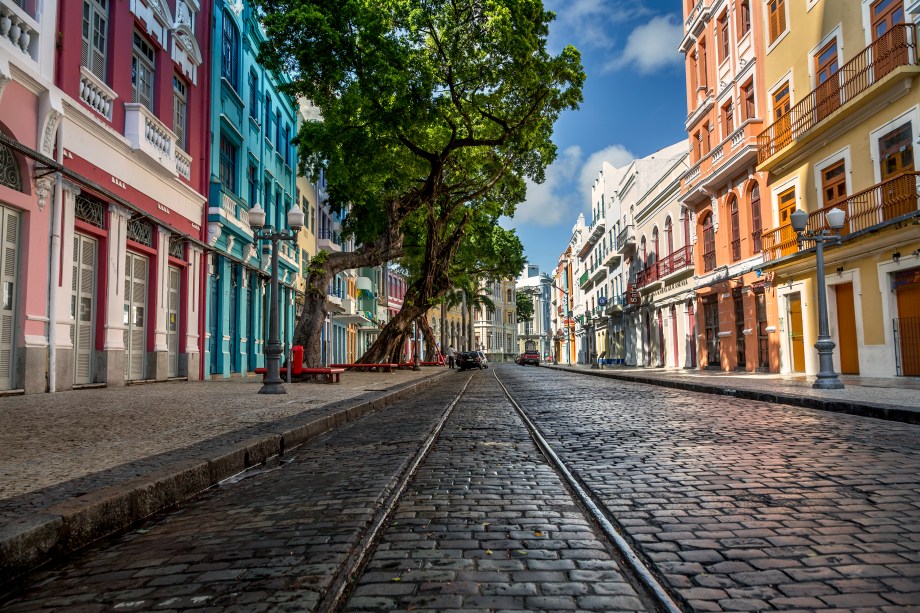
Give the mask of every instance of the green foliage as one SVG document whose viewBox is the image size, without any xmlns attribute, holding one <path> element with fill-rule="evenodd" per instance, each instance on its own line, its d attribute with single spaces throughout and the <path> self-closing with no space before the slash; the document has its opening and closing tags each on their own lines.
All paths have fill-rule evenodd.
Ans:
<svg viewBox="0 0 920 613">
<path fill-rule="evenodd" d="M 570 46 L 554 57 L 545 49 L 549 23 L 554 16 L 535 0 L 252 0 L 261 10 L 267 41 L 260 49 L 260 60 L 270 68 L 292 75 L 285 88 L 292 97 L 309 99 L 321 112 L 322 121 L 305 121 L 295 141 L 300 150 L 301 169 L 316 177 L 325 170 L 329 201 L 334 210 L 347 211 L 342 230 L 362 244 L 378 238 L 388 226 L 404 221 L 413 211 L 437 201 L 468 203 L 487 194 L 509 214 L 525 194 L 525 179 L 542 182 L 545 167 L 555 158 L 556 149 L 550 138 L 554 122 L 562 111 L 578 107 L 584 76 L 578 51 Z"/>
<path fill-rule="evenodd" d="M 516 312 L 517 320 L 521 322 L 530 321 L 533 319 L 535 312 L 532 295 L 525 293 L 516 293 Z"/>
</svg>

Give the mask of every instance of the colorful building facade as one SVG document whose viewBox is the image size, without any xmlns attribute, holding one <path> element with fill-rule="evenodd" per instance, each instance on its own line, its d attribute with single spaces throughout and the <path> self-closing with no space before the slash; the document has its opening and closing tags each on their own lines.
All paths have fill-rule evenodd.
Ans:
<svg viewBox="0 0 920 613">
<path fill-rule="evenodd" d="M 855 0 L 851 2 L 769 3 L 765 36 L 766 124 L 757 138 L 758 171 L 770 174 L 769 186 L 761 192 L 769 204 L 763 237 L 764 271 L 777 289 L 779 317 L 780 372 L 816 374 L 818 366 L 814 345 L 818 331 L 816 263 L 813 242 L 799 247 L 788 216 L 797 208 L 808 213 L 808 231 L 828 229 L 824 214 L 834 207 L 846 212 L 841 244 L 825 249 L 827 308 L 837 372 L 877 377 L 920 376 L 920 211 L 918 205 L 920 115 L 917 4 L 896 0 Z"/>
<path fill-rule="evenodd" d="M 267 341 L 269 300 L 278 300 L 280 339 L 285 350 L 289 350 L 294 321 L 295 279 L 300 270 L 300 249 L 291 241 L 279 241 L 279 297 L 270 297 L 271 242 L 254 243 L 247 212 L 258 203 L 266 213 L 266 225 L 278 230 L 287 228 L 287 213 L 296 202 L 296 151 L 291 141 L 297 127 L 296 104 L 278 88 L 285 78 L 267 71 L 257 63 L 258 47 L 266 39 L 252 8 L 245 2 L 228 3 L 218 0 L 215 4 L 212 27 L 211 134 L 207 240 L 214 250 L 207 269 L 206 372 L 212 377 L 228 377 L 237 373 L 244 375 L 263 365 L 263 347 Z"/>
</svg>

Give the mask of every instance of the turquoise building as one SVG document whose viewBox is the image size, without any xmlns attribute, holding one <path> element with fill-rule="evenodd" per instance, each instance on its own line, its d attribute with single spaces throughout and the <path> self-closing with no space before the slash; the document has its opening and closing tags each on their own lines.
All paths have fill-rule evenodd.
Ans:
<svg viewBox="0 0 920 613">
<path fill-rule="evenodd" d="M 296 152 L 292 142 L 296 124 L 296 103 L 277 88 L 288 77 L 269 72 L 257 63 L 258 47 L 266 38 L 248 2 L 215 0 L 212 33 L 210 184 L 208 202 L 208 242 L 216 251 L 209 256 L 205 321 L 205 371 L 207 378 L 228 377 L 233 373 L 247 373 L 264 364 L 263 346 L 267 340 L 269 294 L 270 242 L 254 246 L 248 219 L 249 208 L 258 202 L 266 212 L 266 225 L 286 229 L 288 210 L 300 200 L 296 187 Z M 300 267 L 298 247 L 282 240 L 279 244 L 279 329 L 285 351 L 289 348 L 294 326 L 295 277 Z"/>
</svg>

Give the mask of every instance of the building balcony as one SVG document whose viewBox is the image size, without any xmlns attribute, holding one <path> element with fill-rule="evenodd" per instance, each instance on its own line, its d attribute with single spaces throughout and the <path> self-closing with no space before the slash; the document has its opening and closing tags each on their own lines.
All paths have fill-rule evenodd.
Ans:
<svg viewBox="0 0 920 613">
<path fill-rule="evenodd" d="M 920 173 L 912 172 L 903 174 L 853 195 L 843 201 L 809 213 L 806 230 L 813 232 L 828 229 L 824 215 L 829 209 L 838 208 L 845 212 L 845 223 L 839 234 L 844 240 L 879 230 L 885 227 L 895 225 L 911 218 L 920 219 L 920 210 L 918 204 L 920 193 Z M 797 236 L 790 223 L 765 231 L 761 236 L 764 262 L 768 262 L 798 253 Z"/>
<path fill-rule="evenodd" d="M 329 252 L 342 252 L 341 239 L 338 233 L 328 229 L 322 229 L 317 234 L 317 249 Z"/>
<path fill-rule="evenodd" d="M 0 40 L 10 44 L 5 46 L 12 50 L 16 55 L 26 57 L 33 61 L 38 62 L 40 30 L 35 11 L 36 5 L 35 0 L 22 1 L 0 0 Z"/>
<path fill-rule="evenodd" d="M 616 245 L 616 250 L 618 254 L 625 255 L 631 251 L 635 246 L 636 239 L 635 237 L 633 225 L 627 225 L 617 234 Z"/>
<path fill-rule="evenodd" d="M 599 265 L 590 271 L 590 280 L 593 286 L 595 285 L 604 279 L 607 275 L 607 267 L 603 265 Z"/>
<path fill-rule="evenodd" d="M 826 81 L 813 90 L 784 115 L 763 131 L 757 138 L 758 160 L 761 170 L 772 170 L 784 161 L 792 159 L 803 147 L 843 122 L 861 120 L 854 114 L 854 109 L 861 106 L 869 107 L 876 103 L 879 109 L 891 102 L 890 98 L 881 98 L 887 91 L 894 90 L 893 97 L 899 97 L 909 92 L 909 87 L 896 88 L 902 77 L 913 78 L 919 74 L 917 47 L 917 24 L 900 24 L 894 26 L 880 38 L 864 49 Z"/>
<path fill-rule="evenodd" d="M 623 294 L 608 297 L 607 305 L 604 308 L 606 314 L 609 315 L 622 312 L 625 302 L 625 296 Z"/>
<path fill-rule="evenodd" d="M 656 287 L 660 286 L 660 262 L 656 261 L 638 272 L 636 276 L 635 287 L 644 292 L 650 291 Z"/>
<path fill-rule="evenodd" d="M 694 37 L 698 35 L 703 27 L 710 17 L 712 0 L 698 0 L 693 8 L 688 15 L 685 24 L 685 33 Z"/>
<path fill-rule="evenodd" d="M 692 245 L 686 245 L 675 250 L 663 258 L 659 262 L 659 271 L 660 279 L 664 284 L 693 272 L 693 249 Z"/>
<path fill-rule="evenodd" d="M 117 97 L 117 93 L 109 87 L 86 67 L 81 67 L 81 76 L 79 94 L 81 100 L 94 111 L 107 120 L 111 121 L 114 101 Z"/>
<path fill-rule="evenodd" d="M 344 313 L 343 297 L 339 291 L 328 289 L 325 301 L 325 306 L 327 311 L 333 314 L 340 314 Z"/>
<path fill-rule="evenodd" d="M 751 165 L 757 158 L 757 139 L 764 121 L 758 119 L 752 119 L 744 122 L 689 169 L 682 178 L 681 194 L 684 201 L 693 201 L 695 192 L 699 192 L 699 198 L 710 198 L 706 190 L 715 190 L 729 178 L 735 176 L 741 170 Z"/>
<path fill-rule="evenodd" d="M 618 266 L 622 259 L 621 255 L 617 249 L 615 239 L 613 239 L 614 244 L 611 245 L 609 251 L 604 256 L 602 260 L 602 264 L 612 270 Z"/>
<path fill-rule="evenodd" d="M 590 270 L 586 270 L 579 278 L 579 287 L 582 289 L 587 289 L 593 284 L 590 281 Z"/>
<path fill-rule="evenodd" d="M 184 153 L 177 155 L 178 148 L 176 146 L 177 136 L 168 128 L 144 105 L 136 103 L 125 103 L 125 135 L 133 149 L 143 154 L 151 160 L 159 164 L 171 175 L 175 177 L 180 176 L 179 167 L 184 168 L 187 162 L 190 173 L 191 158 Z M 177 163 L 177 158 L 183 158 L 182 163 Z"/>
<path fill-rule="evenodd" d="M 596 244 L 597 242 L 602 236 L 605 231 L 605 219 L 602 214 L 600 217 L 594 220 L 588 230 L 588 239 L 592 244 Z"/>
</svg>

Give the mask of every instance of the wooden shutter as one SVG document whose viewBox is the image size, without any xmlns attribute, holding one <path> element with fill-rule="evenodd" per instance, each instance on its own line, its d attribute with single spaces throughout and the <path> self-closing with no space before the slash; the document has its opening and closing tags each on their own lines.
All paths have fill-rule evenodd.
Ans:
<svg viewBox="0 0 920 613">
<path fill-rule="evenodd" d="M 0 206 L 0 389 L 10 389 L 12 385 L 13 356 L 15 344 L 15 316 L 19 222 L 19 213 Z"/>
<path fill-rule="evenodd" d="M 167 317 L 167 336 L 168 358 L 168 376 L 173 377 L 178 376 L 179 336 L 179 296 L 180 272 L 178 268 L 170 266 L 168 274 Z"/>
<path fill-rule="evenodd" d="M 126 378 L 130 380 L 144 378 L 145 372 L 146 348 L 145 342 L 146 332 L 146 300 L 147 258 L 130 253 L 126 253 L 125 301 L 125 338 L 126 356 L 125 360 Z"/>
<path fill-rule="evenodd" d="M 72 330 L 72 338 L 74 349 L 74 384 L 92 383 L 93 333 L 95 289 L 96 251 L 96 240 L 75 233 L 72 290 L 72 315 L 74 319 L 74 326 Z"/>
</svg>

